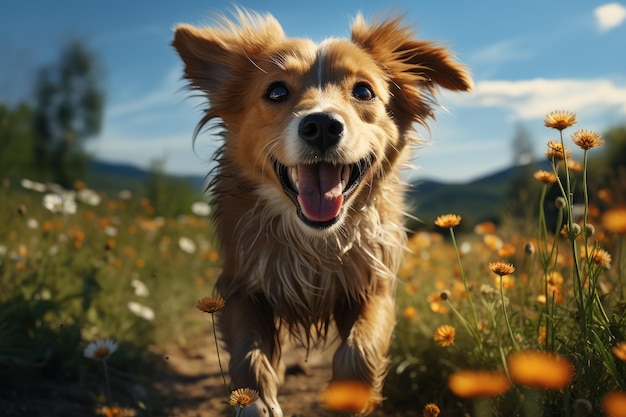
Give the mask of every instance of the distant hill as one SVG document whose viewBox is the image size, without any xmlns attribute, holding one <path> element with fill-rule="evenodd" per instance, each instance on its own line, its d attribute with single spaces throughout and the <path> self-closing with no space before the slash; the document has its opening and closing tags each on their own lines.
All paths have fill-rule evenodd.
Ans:
<svg viewBox="0 0 626 417">
<path fill-rule="evenodd" d="M 506 198 L 510 191 L 512 181 L 529 172 L 533 172 L 538 169 L 550 170 L 550 162 L 546 160 L 528 165 L 510 167 L 470 181 L 466 183 L 447 183 L 430 180 L 422 180 L 414 182 L 408 193 L 407 199 L 411 205 L 412 212 L 425 226 L 430 227 L 437 216 L 448 213 L 461 214 L 466 220 L 465 224 L 474 224 L 481 221 L 498 219 L 506 207 Z"/>
<path fill-rule="evenodd" d="M 455 213 L 463 216 L 466 224 L 474 224 L 480 221 L 498 219 L 505 208 L 506 198 L 512 181 L 530 170 L 543 169 L 549 170 L 550 166 L 548 160 L 527 166 L 515 166 L 463 183 L 447 183 L 434 180 L 420 180 L 413 183 L 408 193 L 407 199 L 411 206 L 411 213 L 422 221 L 420 222 L 430 228 L 438 214 Z M 90 163 L 89 173 L 86 179 L 88 184 L 93 188 L 115 193 L 122 189 L 139 190 L 144 190 L 146 182 L 150 176 L 149 171 L 129 164 L 118 164 L 95 160 Z M 174 178 L 185 180 L 200 194 L 204 191 L 205 176 L 175 176 Z M 419 228 L 419 222 L 411 225 Z"/>
<path fill-rule="evenodd" d="M 146 182 L 150 176 L 150 171 L 130 164 L 105 162 L 97 160 L 91 160 L 86 180 L 90 187 L 97 189 L 116 193 L 122 189 L 139 190 L 144 189 Z M 173 176 L 172 177 L 185 180 L 190 183 L 192 187 L 202 193 L 204 189 L 205 176 Z"/>
</svg>

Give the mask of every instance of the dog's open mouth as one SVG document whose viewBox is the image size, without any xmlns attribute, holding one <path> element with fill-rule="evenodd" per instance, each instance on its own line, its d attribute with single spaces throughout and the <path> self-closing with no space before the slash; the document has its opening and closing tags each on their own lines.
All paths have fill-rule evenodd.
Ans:
<svg viewBox="0 0 626 417">
<path fill-rule="evenodd" d="M 371 165 L 371 156 L 356 163 L 341 165 L 337 165 L 326 162 L 303 164 L 288 167 L 277 161 L 273 163 L 284 192 L 296 206 L 298 214 L 302 221 L 313 227 L 322 229 L 331 226 L 337 221 L 343 205 L 357 188 Z"/>
</svg>

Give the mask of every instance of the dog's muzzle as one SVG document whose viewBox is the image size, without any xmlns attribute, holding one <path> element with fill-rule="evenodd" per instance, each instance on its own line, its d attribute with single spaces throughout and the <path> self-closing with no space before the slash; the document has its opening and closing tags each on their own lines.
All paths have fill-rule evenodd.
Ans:
<svg viewBox="0 0 626 417">
<path fill-rule="evenodd" d="M 275 170 L 284 192 L 290 199 L 295 204 L 299 218 L 306 224 L 317 229 L 322 229 L 332 226 L 339 218 L 344 204 L 356 190 L 363 179 L 371 164 L 371 156 L 356 163 L 343 165 L 337 165 L 326 162 L 303 164 L 288 167 L 275 160 L 274 164 Z"/>
</svg>

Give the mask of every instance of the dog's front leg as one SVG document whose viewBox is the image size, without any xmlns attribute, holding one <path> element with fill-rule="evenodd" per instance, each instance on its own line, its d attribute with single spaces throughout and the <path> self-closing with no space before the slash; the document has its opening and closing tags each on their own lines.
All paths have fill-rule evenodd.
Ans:
<svg viewBox="0 0 626 417">
<path fill-rule="evenodd" d="M 259 399 L 254 406 L 259 416 L 266 417 L 282 417 L 283 413 L 277 401 L 279 378 L 276 371 L 280 358 L 279 336 L 275 326 L 273 310 L 262 296 L 252 298 L 236 295 L 227 299 L 225 307 L 220 311 L 219 320 L 219 326 L 223 339 L 230 354 L 229 371 L 233 388 L 252 388 L 259 392 Z"/>
<path fill-rule="evenodd" d="M 393 283 L 388 280 L 380 280 L 377 284 L 375 292 L 369 296 L 363 304 L 350 306 L 346 305 L 337 306 L 335 312 L 335 320 L 342 342 L 332 359 L 333 381 L 346 380 L 354 380 L 363 382 L 371 387 L 370 396 L 370 403 L 360 411 L 364 414 L 368 413 L 382 401 L 382 387 L 387 371 L 389 360 L 387 356 L 392 332 L 395 324 L 395 309 L 394 304 Z"/>
</svg>

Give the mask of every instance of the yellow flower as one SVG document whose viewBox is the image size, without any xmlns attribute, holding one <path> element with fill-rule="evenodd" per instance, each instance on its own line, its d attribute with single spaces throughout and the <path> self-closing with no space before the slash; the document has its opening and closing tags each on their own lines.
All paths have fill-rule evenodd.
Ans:
<svg viewBox="0 0 626 417">
<path fill-rule="evenodd" d="M 551 184 L 556 182 L 557 181 L 557 177 L 554 173 L 547 171 L 543 170 L 539 170 L 534 174 L 534 178 L 543 183 L 547 184 Z"/>
<path fill-rule="evenodd" d="M 478 234 L 479 235 L 490 235 L 495 233 L 496 231 L 496 226 L 493 222 L 487 221 L 479 223 L 474 226 L 474 233 Z"/>
<path fill-rule="evenodd" d="M 611 232 L 621 234 L 626 234 L 626 206 L 621 206 L 623 207 L 618 207 L 609 209 L 602 215 L 601 222 L 604 228 Z"/>
<path fill-rule="evenodd" d="M 333 411 L 351 413 L 361 413 L 366 412 L 374 408 L 375 404 L 371 399 L 371 387 L 363 382 L 343 380 L 344 381 L 332 381 L 322 393 L 322 404 L 326 410 Z"/>
<path fill-rule="evenodd" d="M 567 163 L 568 165 L 568 169 L 573 172 L 582 172 L 583 170 L 584 169 L 582 164 L 574 160 L 568 159 Z"/>
<path fill-rule="evenodd" d="M 434 333 L 434 340 L 439 346 L 446 347 L 454 344 L 455 338 L 455 327 L 448 325 L 442 325 L 437 328 Z"/>
<path fill-rule="evenodd" d="M 564 279 L 561 273 L 557 271 L 552 271 L 547 275 L 546 279 L 548 284 L 556 286 L 560 286 L 564 283 Z"/>
<path fill-rule="evenodd" d="M 499 250 L 498 248 L 498 256 L 505 258 L 513 256 L 516 252 L 516 247 L 509 243 L 503 243 L 503 244 Z"/>
<path fill-rule="evenodd" d="M 460 215 L 452 214 L 446 214 L 437 217 L 435 221 L 435 225 L 442 228 L 448 228 L 446 229 L 452 228 L 458 225 L 462 219 Z"/>
<path fill-rule="evenodd" d="M 515 278 L 512 276 L 497 276 L 499 277 L 495 277 L 494 282 L 496 286 L 500 286 L 500 282 L 502 285 L 502 289 L 505 291 L 512 289 L 515 285 Z"/>
<path fill-rule="evenodd" d="M 496 261 L 498 262 L 493 262 L 488 265 L 490 270 L 500 276 L 503 276 L 511 274 L 515 271 L 515 267 L 512 264 L 500 261 Z"/>
<path fill-rule="evenodd" d="M 196 306 L 199 310 L 203 312 L 212 314 L 218 311 L 224 307 L 225 303 L 224 299 L 219 296 L 217 297 L 205 297 L 197 302 Z"/>
<path fill-rule="evenodd" d="M 423 413 L 423 417 L 438 417 L 440 413 L 440 409 L 439 408 L 436 404 L 432 403 L 429 403 L 424 406 Z"/>
<path fill-rule="evenodd" d="M 93 359 L 103 360 L 109 357 L 113 353 L 117 350 L 118 346 L 113 339 L 105 339 L 103 340 L 99 340 L 95 342 L 90 343 L 84 350 L 84 355 L 86 358 Z"/>
<path fill-rule="evenodd" d="M 581 258 L 586 260 L 587 253 L 595 264 L 600 267 L 607 269 L 609 269 L 611 265 L 612 258 L 610 254 L 606 251 L 600 248 L 592 247 L 588 247 L 586 250 L 584 246 L 581 247 Z"/>
<path fill-rule="evenodd" d="M 509 380 L 505 374 L 501 372 L 478 370 L 464 370 L 453 373 L 448 380 L 448 387 L 456 396 L 465 398 L 486 397 L 496 396 L 504 393 L 509 390 L 511 385 Z"/>
<path fill-rule="evenodd" d="M 596 132 L 584 130 L 576 130 L 571 136 L 572 141 L 583 150 L 586 150 L 603 145 L 604 141 L 600 135 Z"/>
<path fill-rule="evenodd" d="M 544 343 L 545 345 L 546 341 L 547 330 L 546 326 L 541 326 L 539 327 L 538 336 L 538 342 L 543 345 Z"/>
<path fill-rule="evenodd" d="M 552 160 L 554 159 L 563 160 L 567 157 L 568 159 L 571 155 L 571 151 L 567 150 L 561 143 L 554 141 L 548 141 L 547 145 L 549 149 L 545 154 L 548 159 Z"/>
<path fill-rule="evenodd" d="M 616 357 L 622 361 L 626 362 L 626 341 L 621 341 L 617 343 L 611 348 L 611 351 L 615 357 Z"/>
<path fill-rule="evenodd" d="M 603 411 L 606 416 L 611 417 L 626 417 L 626 392 L 620 391 L 613 391 L 615 392 L 610 392 L 605 395 L 604 396 L 601 401 Z"/>
<path fill-rule="evenodd" d="M 229 404 L 234 407 L 244 408 L 249 406 L 253 404 L 258 398 L 258 391 L 248 388 L 241 388 L 231 392 Z"/>
<path fill-rule="evenodd" d="M 416 317 L 417 313 L 416 309 L 414 308 L 415 307 L 409 306 L 404 309 L 403 314 L 404 317 L 409 320 L 412 320 Z"/>
<path fill-rule="evenodd" d="M 563 357 L 550 352 L 536 351 L 521 351 L 512 353 L 507 358 L 507 363 L 511 380 L 516 383 L 524 386 L 545 389 L 552 389 L 557 390 L 566 387 L 572 380 L 574 373 L 573 367 L 570 362 Z"/>
<path fill-rule="evenodd" d="M 577 121 L 575 114 L 571 112 L 567 111 L 555 111 L 550 113 L 546 116 L 544 120 L 544 124 L 546 127 L 556 129 L 561 131 L 568 127 L 574 125 Z"/>
</svg>

